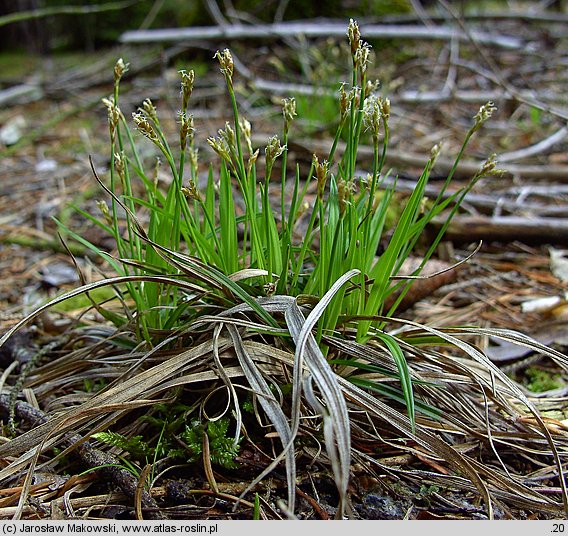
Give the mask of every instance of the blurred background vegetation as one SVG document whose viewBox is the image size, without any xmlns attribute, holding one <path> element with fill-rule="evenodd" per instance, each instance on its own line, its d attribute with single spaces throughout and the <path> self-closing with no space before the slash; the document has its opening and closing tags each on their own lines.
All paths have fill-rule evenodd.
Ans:
<svg viewBox="0 0 568 536">
<path fill-rule="evenodd" d="M 21 51 L 44 54 L 58 51 L 81 50 L 89 52 L 115 43 L 124 31 L 141 28 L 180 27 L 215 24 L 210 12 L 210 2 L 197 0 L 144 0 L 103 2 L 105 0 L 0 0 L 0 17 L 13 13 L 65 7 L 101 7 L 116 8 L 87 14 L 61 14 L 32 19 L 3 26 L 0 32 L 0 46 L 2 50 Z M 284 20 L 307 19 L 319 17 L 334 18 L 379 16 L 406 13 L 412 10 L 411 0 L 329 0 L 320 3 L 309 0 L 235 0 L 231 2 L 219 2 L 221 11 L 228 14 L 237 13 L 246 18 L 246 22 L 272 22 L 279 19 Z"/>
</svg>

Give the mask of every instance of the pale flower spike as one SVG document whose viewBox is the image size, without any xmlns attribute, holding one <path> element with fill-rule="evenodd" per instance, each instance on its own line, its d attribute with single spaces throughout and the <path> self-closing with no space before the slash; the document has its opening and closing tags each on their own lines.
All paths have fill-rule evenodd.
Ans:
<svg viewBox="0 0 568 536">
<path fill-rule="evenodd" d="M 490 101 L 480 107 L 477 113 L 474 117 L 475 123 L 473 127 L 474 132 L 478 130 L 492 115 L 497 109 L 492 101 Z"/>
<path fill-rule="evenodd" d="M 476 179 L 483 177 L 501 177 L 505 172 L 505 170 L 499 169 L 496 168 L 497 162 L 495 152 L 488 157 L 474 177 Z"/>
<path fill-rule="evenodd" d="M 193 115 L 188 115 L 184 112 L 180 111 L 179 113 L 180 121 L 180 146 L 183 152 L 187 146 L 188 139 L 190 143 L 194 140 L 193 139 L 194 128 Z"/>
<path fill-rule="evenodd" d="M 342 216 L 345 212 L 347 206 L 351 204 L 351 199 L 355 189 L 354 183 L 352 179 L 350 180 L 340 179 L 338 183 L 338 193 L 339 211 Z"/>
<path fill-rule="evenodd" d="M 204 201 L 203 200 L 200 192 L 196 185 L 194 180 L 190 179 L 189 182 L 188 187 L 181 187 L 181 191 L 183 195 L 190 199 L 200 202 Z"/>
<path fill-rule="evenodd" d="M 370 62 L 370 56 L 371 46 L 367 43 L 361 41 L 357 50 L 354 55 L 354 61 L 356 66 L 360 69 L 362 73 L 366 73 L 368 66 Z"/>
<path fill-rule="evenodd" d="M 248 160 L 247 167 L 247 171 L 248 175 L 250 175 L 257 160 L 260 153 L 260 149 L 257 148 L 250 156 Z"/>
<path fill-rule="evenodd" d="M 380 85 L 380 81 L 377 79 L 373 81 L 369 80 L 367 81 L 365 86 L 364 97 L 366 98 L 368 97 L 376 91 Z"/>
<path fill-rule="evenodd" d="M 197 170 L 198 162 L 198 149 L 193 147 L 190 147 L 189 152 L 188 154 L 190 163 L 192 167 L 192 169 Z"/>
<path fill-rule="evenodd" d="M 430 154 L 430 158 L 432 165 L 433 167 L 437 159 L 440 154 L 442 146 L 442 142 L 439 142 L 432 147 Z"/>
<path fill-rule="evenodd" d="M 268 165 L 272 166 L 275 160 L 283 153 L 287 146 L 282 146 L 280 141 L 277 136 L 272 136 L 269 140 L 268 144 L 265 149 L 266 159 Z"/>
<path fill-rule="evenodd" d="M 391 111 L 390 99 L 387 97 L 381 101 L 381 110 L 384 120 L 388 122 L 388 120 L 390 117 L 390 109 Z"/>
<path fill-rule="evenodd" d="M 114 79 L 115 83 L 119 82 L 125 72 L 127 72 L 129 68 L 130 63 L 125 63 L 122 58 L 119 58 L 116 63 L 114 69 Z"/>
<path fill-rule="evenodd" d="M 228 79 L 232 79 L 233 74 L 234 70 L 234 64 L 233 59 L 231 53 L 229 49 L 225 49 L 221 52 L 217 51 L 214 57 L 218 60 L 221 67 L 221 71 L 224 76 Z"/>
<path fill-rule="evenodd" d="M 352 56 L 355 57 L 356 52 L 360 46 L 361 42 L 360 39 L 361 35 L 359 30 L 358 23 L 352 19 L 350 19 L 348 27 L 348 33 L 347 33 L 350 43 Z"/>
<path fill-rule="evenodd" d="M 159 143 L 159 141 L 155 131 L 147 119 L 142 113 L 138 112 L 139 113 L 133 112 L 132 115 L 135 124 L 140 133 L 147 137 L 151 141 L 155 143 Z"/>
<path fill-rule="evenodd" d="M 108 113 L 108 118 L 110 125 L 115 129 L 120 119 L 120 109 L 116 105 L 112 97 L 108 99 L 106 98 L 102 98 L 102 102 L 107 109 Z"/>
<path fill-rule="evenodd" d="M 294 97 L 282 99 L 282 111 L 285 122 L 288 127 L 292 122 L 294 118 L 297 114 L 296 107 L 296 101 Z"/>
<path fill-rule="evenodd" d="M 104 218 L 107 223 L 107 224 L 112 225 L 113 221 L 107 204 L 105 200 L 97 200 L 96 203 L 97 206 L 103 215 Z"/>
<path fill-rule="evenodd" d="M 229 148 L 226 143 L 225 139 L 222 138 L 208 137 L 207 142 L 216 153 L 229 164 L 231 162 L 231 158 L 229 152 Z"/>
<path fill-rule="evenodd" d="M 330 167 L 330 163 L 325 159 L 321 164 L 315 153 L 313 156 L 313 164 L 315 168 L 316 177 L 317 181 L 317 194 L 319 199 L 323 199 L 325 188 L 326 185 Z"/>
<path fill-rule="evenodd" d="M 245 140 L 249 154 L 253 154 L 252 141 L 252 134 L 251 123 L 247 119 L 243 118 L 239 120 L 239 126 Z"/>
<path fill-rule="evenodd" d="M 235 131 L 231 127 L 230 123 L 226 121 L 225 125 L 225 129 L 219 129 L 218 132 L 220 136 L 225 142 L 230 149 L 236 150 L 236 140 Z"/>
<path fill-rule="evenodd" d="M 123 151 L 121 151 L 114 154 L 114 165 L 117 172 L 120 177 L 123 178 L 125 174 L 125 166 L 126 158 Z"/>
<path fill-rule="evenodd" d="M 193 69 L 188 72 L 184 70 L 177 71 L 179 72 L 181 79 L 182 110 L 184 112 L 187 110 L 190 97 L 192 93 L 194 85 L 195 75 Z"/>
<path fill-rule="evenodd" d="M 363 113 L 363 122 L 366 128 L 371 131 L 375 143 L 378 141 L 380 130 L 381 119 L 383 114 L 382 111 L 382 100 L 375 95 L 371 95 L 364 100 Z"/>
<path fill-rule="evenodd" d="M 158 125 L 159 121 L 156 107 L 153 104 L 150 98 L 146 98 L 143 102 L 143 110 L 148 117 Z"/>
</svg>

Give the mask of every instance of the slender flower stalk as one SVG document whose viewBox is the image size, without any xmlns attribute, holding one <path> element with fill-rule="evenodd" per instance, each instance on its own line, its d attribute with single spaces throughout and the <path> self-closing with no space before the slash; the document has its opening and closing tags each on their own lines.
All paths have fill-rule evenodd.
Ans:
<svg viewBox="0 0 568 536">
<path fill-rule="evenodd" d="M 291 207 L 291 211 L 287 220 L 286 215 L 286 197 L 287 175 L 286 177 L 287 169 L 288 144 L 290 128 L 294 119 L 297 115 L 296 106 L 296 100 L 293 98 L 287 98 L 282 100 L 282 112 L 284 120 L 283 139 L 282 165 L 281 188 L 281 198 L 280 202 L 281 208 L 281 219 L 283 230 L 284 230 L 290 225 L 289 219 L 293 216 L 292 211 L 293 207 Z"/>
</svg>

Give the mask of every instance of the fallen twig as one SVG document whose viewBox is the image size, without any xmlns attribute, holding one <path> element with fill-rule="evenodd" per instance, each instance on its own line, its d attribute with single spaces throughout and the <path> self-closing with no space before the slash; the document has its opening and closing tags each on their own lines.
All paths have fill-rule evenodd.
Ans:
<svg viewBox="0 0 568 536">
<path fill-rule="evenodd" d="M 460 242 L 473 242 L 478 240 L 489 241 L 508 241 L 519 240 L 526 243 L 568 244 L 568 219 L 562 218 L 526 218 L 515 216 L 505 216 L 488 218 L 477 216 L 473 217 L 464 216 L 454 218 L 445 234 L 445 239 Z M 433 221 L 431 227 L 437 232 L 445 221 Z"/>
<path fill-rule="evenodd" d="M 482 188 L 480 194 L 475 191 L 467 193 L 466 201 L 462 207 L 467 210 L 470 206 L 481 214 L 494 216 L 523 214 L 529 217 L 568 217 L 568 207 L 565 203 L 554 205 L 555 200 L 557 202 L 564 198 L 568 198 L 568 184 L 549 184 L 545 186 L 540 186 L 528 184 L 524 186 L 513 186 L 485 193 Z M 394 187 L 395 191 L 408 194 L 412 193 L 416 187 L 417 179 L 408 178 L 404 176 L 395 177 L 387 174 L 383 182 L 384 186 Z M 440 192 L 440 185 L 435 182 L 427 183 L 424 194 L 429 197 L 436 197 Z M 455 189 L 449 189 L 442 193 L 442 197 L 446 199 L 455 194 Z M 540 202 L 531 200 L 532 197 L 540 197 Z M 359 175 L 364 176 L 367 171 L 359 171 Z"/>
<path fill-rule="evenodd" d="M 88 497 L 79 497 L 71 498 L 67 501 L 73 509 L 92 508 L 99 505 L 107 507 L 111 505 L 124 502 L 128 497 L 123 493 L 118 492 L 101 495 L 97 495 Z M 0 519 L 11 519 L 16 512 L 17 507 L 13 506 L 0 508 Z M 32 506 L 24 506 L 21 513 L 26 516 L 30 516 L 36 514 L 37 510 Z M 164 494 L 164 490 L 155 488 L 151 490 L 153 496 L 160 496 Z M 65 501 L 62 497 L 51 501 L 61 507 Z"/>
<path fill-rule="evenodd" d="M 26 11 L 19 11 L 0 17 L 0 27 L 13 23 L 25 21 L 57 15 L 81 15 L 116 10 L 120 10 L 136 3 L 136 0 L 129 0 L 120 2 L 110 2 L 100 5 L 78 6 L 64 6 L 48 7 Z"/>
<path fill-rule="evenodd" d="M 492 101 L 497 102 L 513 98 L 510 92 L 497 88 L 493 90 L 485 90 L 457 89 L 449 91 L 439 90 L 428 91 L 424 90 L 417 91 L 413 90 L 404 90 L 392 97 L 398 103 L 410 104 L 454 102 L 481 103 Z M 268 91 L 273 94 L 286 96 L 293 95 L 320 96 L 338 96 L 337 88 L 315 87 L 309 84 L 288 83 L 269 80 L 253 76 L 249 70 L 244 71 L 239 67 L 239 72 L 249 79 L 252 88 L 262 91 Z M 560 100 L 560 96 L 553 92 L 541 91 L 538 97 L 543 101 L 551 101 Z M 524 99 L 529 99 L 533 96 L 533 92 L 526 90 L 518 92 Z"/>
<path fill-rule="evenodd" d="M 535 144 L 518 150 L 500 154 L 499 159 L 500 162 L 507 162 L 516 161 L 543 153 L 556 144 L 564 140 L 568 134 L 568 126 L 564 126 L 553 134 L 546 138 Z"/>
<path fill-rule="evenodd" d="M 345 37 L 345 23 L 330 21 L 294 21 L 269 24 L 212 26 L 128 31 L 121 35 L 120 42 L 133 44 L 140 43 L 214 40 L 257 39 L 283 38 L 295 35 L 302 35 L 306 37 Z M 399 39 L 427 39 L 444 40 L 457 39 L 468 42 L 469 38 L 465 32 L 444 26 L 434 27 L 427 27 L 415 25 L 371 24 L 361 24 L 361 33 L 370 39 L 376 38 Z M 526 45 L 523 40 L 513 37 L 496 35 L 483 32 L 471 31 L 477 42 L 502 48 L 517 50 L 524 49 Z"/>
<path fill-rule="evenodd" d="M 518 165 L 508 164 L 505 168 L 504 178 L 519 177 L 538 180 L 556 180 L 562 182 L 568 182 L 568 166 L 550 165 Z M 414 167 L 422 169 L 430 156 L 405 151 L 389 150 L 386 156 L 386 163 L 390 166 Z M 310 139 L 299 139 L 288 144 L 291 150 L 308 152 L 310 159 L 313 153 L 324 154 L 330 150 L 328 142 Z M 484 162 L 480 161 L 461 160 L 455 172 L 455 178 L 469 178 L 479 171 Z M 439 156 L 434 167 L 433 175 L 440 174 L 447 174 L 452 168 L 455 160 Z M 373 147 L 361 145 L 357 148 L 361 163 L 367 158 L 372 162 L 373 154 Z M 254 142 L 260 145 L 266 143 L 267 135 L 253 135 Z M 345 149 L 345 144 L 340 142 L 337 147 L 337 153 L 342 154 Z"/>
<path fill-rule="evenodd" d="M 26 84 L 21 84 L 0 91 L 0 106 L 4 106 L 31 102 L 39 100 L 44 96 L 42 90 L 38 85 Z"/>
<path fill-rule="evenodd" d="M 57 253 L 68 253 L 68 250 L 64 247 L 60 241 L 55 238 L 47 238 L 44 233 L 30 232 L 26 232 L 26 229 L 22 227 L 16 227 L 0 224 L 0 244 L 13 244 L 37 250 L 42 250 L 51 251 Z M 76 256 L 86 256 L 94 259 L 101 258 L 81 244 L 75 243 L 68 244 L 69 250 Z M 4 235 L 3 231 L 7 231 Z"/>
<path fill-rule="evenodd" d="M 62 447 L 68 448 L 74 445 L 79 445 L 74 451 L 81 461 L 89 468 L 95 468 L 107 479 L 117 484 L 124 494 L 133 500 L 137 494 L 138 481 L 131 473 L 121 466 L 121 462 L 113 455 L 95 448 L 87 441 L 78 434 L 68 433 L 62 437 Z M 15 410 L 17 417 L 33 425 L 43 424 L 49 421 L 49 416 L 40 410 L 23 401 L 18 401 L 15 405 Z M 151 519 L 164 519 L 156 502 L 147 490 L 142 490 L 140 497 L 142 506 L 149 509 L 146 516 Z M 10 402 L 10 396 L 6 394 L 0 394 L 0 410 L 5 413 L 9 412 Z"/>
</svg>

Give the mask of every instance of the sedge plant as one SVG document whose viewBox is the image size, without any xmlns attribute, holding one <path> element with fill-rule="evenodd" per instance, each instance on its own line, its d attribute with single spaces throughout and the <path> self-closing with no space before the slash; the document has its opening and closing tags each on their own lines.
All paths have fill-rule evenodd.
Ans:
<svg viewBox="0 0 568 536">
<path fill-rule="evenodd" d="M 404 259 L 411 254 L 428 223 L 450 207 L 447 224 L 467 192 L 480 177 L 495 174 L 495 162 L 491 159 L 466 187 L 449 196 L 445 194 L 469 140 L 495 110 L 491 102 L 481 108 L 436 199 L 425 204 L 424 191 L 440 148 L 436 145 L 393 230 L 386 228 L 387 211 L 395 186 L 384 187 L 386 158 L 389 140 L 390 100 L 376 95 L 376 84 L 366 79 L 371 47 L 361 40 L 357 24 L 351 20 L 348 33 L 352 54 L 352 78 L 349 85 L 341 84 L 339 96 L 339 124 L 328 154 L 321 158 L 315 155 L 307 177 L 302 178 L 298 169 L 289 174 L 287 168 L 288 139 L 296 111 L 294 98 L 283 100 L 283 135 L 270 138 L 264 150 L 265 162 L 261 176 L 257 175 L 258 148 L 253 148 L 250 122 L 240 116 L 233 84 L 234 66 L 229 49 L 217 54 L 233 112 L 233 120 L 206 141 L 220 158 L 217 170 L 210 164 L 204 189 L 200 187 L 198 157 L 189 102 L 194 84 L 194 72 L 180 71 L 182 104 L 179 113 L 179 140 L 176 149 L 168 141 L 160 123 L 158 111 L 148 98 L 132 117 L 136 131 L 156 147 L 166 163 L 172 179 L 165 193 L 158 188 L 156 174 L 146 173 L 140 154 L 140 144 L 119 105 L 120 79 L 129 66 L 120 60 L 116 63 L 114 96 L 103 100 L 109 115 L 110 151 L 109 187 L 112 206 L 99 202 L 103 218 L 81 212 L 115 238 L 118 257 L 110 256 L 68 229 L 76 239 L 105 257 L 119 275 L 179 275 L 181 270 L 165 251 L 178 253 L 200 265 L 219 284 L 227 285 L 237 301 L 243 300 L 258 311 L 254 297 L 276 293 L 318 301 L 340 276 L 353 269 L 360 271 L 356 281 L 335 295 L 318 325 L 318 342 L 324 333 L 333 333 L 341 322 L 354 317 L 370 317 L 357 323 L 357 341 L 362 342 L 376 336 L 381 325 L 370 318 L 382 314 L 391 315 L 405 294 L 401 293 L 389 312 L 383 309 L 387 298 L 402 286 L 407 290 L 413 279 L 402 281 L 397 276 Z M 188 302 L 178 291 L 158 282 L 128 283 L 127 294 L 133 300 L 140 334 L 152 343 L 152 331 L 176 327 Z M 357 156 L 360 139 L 369 132 L 374 152 L 372 169 L 363 177 L 358 169 Z M 307 210 L 309 217 L 302 241 L 295 241 L 295 231 Z M 283 161 L 280 185 L 274 184 L 273 169 L 278 157 Z M 133 183 L 136 179 L 144 185 L 145 198 L 133 196 Z M 422 267 L 434 251 L 445 230 L 444 226 L 424 257 Z M 336 150 L 343 131 L 347 132 L 347 144 L 340 158 Z M 143 237 L 137 225 L 143 211 L 149 215 Z M 311 181 L 317 184 L 317 195 L 310 201 L 306 192 Z M 244 203 L 244 213 L 240 214 L 234 201 L 239 197 Z M 381 255 L 376 253 L 384 242 L 386 231 L 391 235 Z M 119 324 L 127 319 L 119 316 L 110 318 Z M 204 275 L 202 282 L 216 285 Z M 247 284 L 233 284 L 248 278 Z"/>
<path fill-rule="evenodd" d="M 120 109 L 120 81 L 129 66 L 120 59 L 115 66 L 114 94 L 103 101 L 109 113 L 110 167 L 106 184 L 92 168 L 111 201 L 99 203 L 102 217 L 78 210 L 116 240 L 116 256 L 105 253 L 70 229 L 65 230 L 87 247 L 103 255 L 118 275 L 111 281 L 121 307 L 109 307 L 92 301 L 99 312 L 119 327 L 131 326 L 137 338 L 153 352 L 175 339 L 169 335 L 208 322 L 215 313 L 225 318 L 230 314 L 251 313 L 256 319 L 255 329 L 275 335 L 285 348 L 295 347 L 292 416 L 288 421 L 265 379 L 248 361 L 250 351 L 235 326 L 226 326 L 243 371 L 254 391 L 266 393 L 258 400 L 281 437 L 284 449 L 269 469 L 285 457 L 289 482 L 293 481 L 295 457 L 290 453 L 299 428 L 300 394 L 305 393 L 313 407 L 324 414 L 324 430 L 334 473 L 342 498 L 346 493 L 349 468 L 349 420 L 341 382 L 335 380 L 331 366 L 384 373 L 381 369 L 329 354 L 328 340 L 348 337 L 360 348 L 368 345 L 391 356 L 394 369 L 385 372 L 399 379 L 400 388 L 385 387 L 357 377 L 352 383 L 404 403 L 413 431 L 416 409 L 433 416 L 432 408 L 414 400 L 412 379 L 401 340 L 384 331 L 385 325 L 436 248 L 465 195 L 481 177 L 497 173 L 493 156 L 462 190 L 446 195 L 455 171 L 470 140 L 495 110 L 491 102 L 481 107 L 436 198 L 425 203 L 424 193 L 440 147 L 435 147 L 392 229 L 387 226 L 387 215 L 397 182 L 386 187 L 391 101 L 377 94 L 377 84 L 367 79 L 372 48 L 362 40 L 357 23 L 350 20 L 348 35 L 351 54 L 351 79 L 339 87 L 337 130 L 327 155 L 314 155 L 308 175 L 301 177 L 300 168 L 288 169 L 288 145 L 297 111 L 294 98 L 283 100 L 283 135 L 270 137 L 264 151 L 264 166 L 259 165 L 260 149 L 253 146 L 252 125 L 240 114 L 234 86 L 234 62 L 229 49 L 216 54 L 227 89 L 233 119 L 206 141 L 220 159 L 203 170 L 199 163 L 193 119 L 189 104 L 195 81 L 194 72 L 182 70 L 179 130 L 175 144 L 166 137 L 156 107 L 148 98 L 132 117 L 134 129 Z M 404 260 L 415 251 L 428 223 L 445 214 L 446 222 L 425 253 L 421 265 L 409 278 L 399 275 Z M 367 136 L 372 140 L 373 160 L 370 171 L 359 172 L 358 147 Z M 140 149 L 142 143 L 151 143 L 161 156 L 154 170 L 146 171 Z M 327 415 L 308 382 L 302 383 L 304 366 L 314 370 L 315 382 L 330 410 Z M 232 446 L 237 447 L 241 416 L 236 394 L 227 376 L 223 377 L 235 401 L 237 432 Z M 164 165 L 172 178 L 164 191 L 158 185 L 156 167 Z M 276 180 L 274 169 L 280 158 L 282 173 Z M 396 298 L 387 310 L 384 303 L 396 292 Z M 308 195 L 310 184 L 315 184 L 315 196 Z M 221 361 L 214 342 L 215 364 Z M 274 313 L 284 313 L 286 325 Z M 215 330 L 214 340 L 218 341 L 221 328 Z M 293 504 L 293 485 L 288 500 Z"/>
<path fill-rule="evenodd" d="M 207 311 L 207 304 L 230 306 L 240 301 L 249 305 L 273 328 L 276 321 L 259 306 L 256 297 L 275 294 L 299 297 L 306 302 L 317 302 L 342 275 L 356 269 L 358 275 L 336 293 L 318 321 L 316 339 L 327 353 L 321 338 L 356 319 L 355 338 L 360 344 L 372 340 L 390 351 L 397 365 L 406 402 L 413 415 L 412 386 L 402 350 L 395 339 L 387 334 L 377 316 L 392 316 L 414 279 L 397 277 L 403 262 L 413 251 L 429 222 L 447 212 L 446 223 L 430 245 L 414 278 L 431 256 L 462 199 L 480 177 L 496 173 L 492 157 L 467 186 L 451 195 L 444 195 L 469 141 L 495 110 L 491 102 L 481 108 L 436 199 L 424 204 L 424 192 L 440 148 L 435 146 L 393 229 L 386 228 L 387 214 L 396 183 L 385 187 L 385 165 L 390 135 L 390 100 L 376 94 L 377 84 L 367 79 L 372 48 L 362 40 L 357 23 L 351 20 L 348 31 L 352 62 L 350 81 L 339 86 L 338 127 L 326 157 L 314 156 L 308 176 L 302 179 L 298 167 L 289 175 L 287 167 L 288 142 L 296 111 L 294 98 L 283 100 L 283 135 L 270 138 L 264 150 L 265 168 L 257 175 L 258 148 L 253 148 L 250 122 L 240 116 L 233 81 L 236 74 L 229 49 L 215 54 L 225 81 L 234 119 L 207 141 L 220 160 L 216 167 L 210 164 L 204 189 L 199 187 L 199 168 L 193 119 L 188 107 L 195 82 L 193 71 L 181 71 L 181 102 L 177 148 L 168 141 L 155 106 L 148 98 L 132 117 L 137 132 L 156 147 L 172 177 L 166 192 L 159 190 L 156 178 L 145 171 L 137 138 L 119 106 L 120 81 L 129 64 L 117 61 L 113 96 L 103 101 L 108 110 L 110 147 L 109 191 L 112 205 L 100 202 L 103 219 L 81 212 L 115 238 L 118 258 L 102 253 L 119 275 L 141 279 L 127 282 L 127 294 L 134 304 L 136 329 L 142 339 L 152 346 L 161 331 L 177 328 Z M 181 290 L 170 281 L 148 280 L 142 276 L 184 276 L 183 264 L 189 262 L 201 275 L 202 292 Z M 363 177 L 358 170 L 358 145 L 365 134 L 373 141 L 373 168 Z M 114 323 L 122 326 L 132 319 L 130 313 L 121 314 L 97 308 Z M 274 184 L 273 169 L 278 157 L 283 161 L 280 185 Z M 308 219 L 301 243 L 294 240 L 301 217 Z M 142 236 L 138 221 L 142 210 L 150 214 Z M 141 181 L 146 197 L 134 197 L 134 180 Z M 311 181 L 316 183 L 316 196 L 310 201 L 306 192 Z M 82 237 L 67 229 L 75 238 L 91 249 L 101 252 Z M 383 306 L 396 290 L 398 297 L 388 311 Z M 342 134 L 347 140 L 342 156 L 336 154 Z M 235 198 L 243 199 L 244 213 L 238 213 Z M 384 252 L 378 256 L 379 245 L 384 245 Z M 386 230 L 391 234 L 385 246 Z"/>
</svg>

